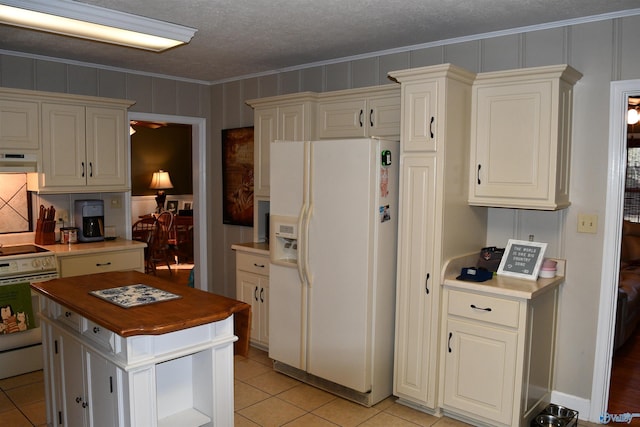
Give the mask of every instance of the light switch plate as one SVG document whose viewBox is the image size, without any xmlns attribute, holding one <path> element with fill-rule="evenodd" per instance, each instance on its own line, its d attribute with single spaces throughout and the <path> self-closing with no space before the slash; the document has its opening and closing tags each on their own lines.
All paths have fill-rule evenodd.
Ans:
<svg viewBox="0 0 640 427">
<path fill-rule="evenodd" d="M 578 214 L 578 224 L 577 228 L 579 233 L 593 233 L 593 234 L 597 233 L 597 229 L 598 215 L 596 214 Z"/>
</svg>

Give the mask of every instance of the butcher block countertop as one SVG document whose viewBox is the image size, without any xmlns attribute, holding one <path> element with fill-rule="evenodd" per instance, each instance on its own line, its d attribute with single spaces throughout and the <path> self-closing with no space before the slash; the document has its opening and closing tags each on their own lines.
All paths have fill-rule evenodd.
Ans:
<svg viewBox="0 0 640 427">
<path fill-rule="evenodd" d="M 245 355 L 248 350 L 250 324 L 251 320 L 251 307 L 246 303 L 182 285 L 175 284 L 160 278 L 134 271 L 111 272 L 63 278 L 32 284 L 32 289 L 39 293 L 103 327 L 123 337 L 142 335 L 160 335 L 223 320 L 234 314 L 235 332 L 239 339 L 236 343 L 236 353 Z M 178 295 L 180 298 L 125 308 L 92 295 L 90 291 L 101 290 L 136 284 L 143 284 Z"/>
</svg>

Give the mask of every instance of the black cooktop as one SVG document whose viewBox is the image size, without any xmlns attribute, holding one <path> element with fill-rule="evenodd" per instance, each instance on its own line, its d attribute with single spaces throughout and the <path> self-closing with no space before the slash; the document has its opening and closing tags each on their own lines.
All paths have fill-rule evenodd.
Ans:
<svg viewBox="0 0 640 427">
<path fill-rule="evenodd" d="M 0 246 L 0 257 L 17 255 L 30 254 L 34 254 L 44 252 L 50 252 L 46 249 L 32 244 L 21 244 L 23 245 L 4 246 Z"/>
</svg>

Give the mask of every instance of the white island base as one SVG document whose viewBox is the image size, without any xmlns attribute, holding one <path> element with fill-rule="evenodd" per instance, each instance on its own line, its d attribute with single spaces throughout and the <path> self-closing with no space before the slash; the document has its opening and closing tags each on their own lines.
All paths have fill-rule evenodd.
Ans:
<svg viewBox="0 0 640 427">
<path fill-rule="evenodd" d="M 122 308 L 89 294 L 85 289 L 76 289 L 85 284 L 83 277 L 94 279 L 103 275 L 74 277 L 76 288 L 68 295 L 74 295 L 77 302 L 60 303 L 65 295 L 54 293 L 60 289 L 73 289 L 56 285 L 67 284 L 62 279 L 42 284 L 40 310 L 43 337 L 45 386 L 47 405 L 47 424 L 53 426 L 185 427 L 196 426 L 234 426 L 234 343 L 238 339 L 234 333 L 235 310 L 244 308 L 245 304 L 184 287 L 165 289 L 171 292 L 181 292 L 181 298 L 150 304 L 143 308 Z M 222 306 L 224 313 L 195 325 L 187 324 L 201 312 L 213 311 Z M 189 320 L 176 331 L 170 318 L 177 312 Z M 121 329 L 109 322 L 117 323 L 127 319 L 131 329 Z M 158 325 L 156 330 L 140 329 L 144 323 Z M 200 304 L 196 305 L 189 299 L 199 298 Z"/>
</svg>

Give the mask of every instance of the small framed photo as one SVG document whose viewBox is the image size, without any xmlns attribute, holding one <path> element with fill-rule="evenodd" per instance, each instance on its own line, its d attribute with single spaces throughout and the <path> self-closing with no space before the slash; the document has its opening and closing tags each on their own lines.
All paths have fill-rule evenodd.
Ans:
<svg viewBox="0 0 640 427">
<path fill-rule="evenodd" d="M 513 240 L 509 239 L 505 252 L 498 267 L 497 274 L 531 280 L 537 280 L 539 272 L 547 245 L 547 243 Z"/>
<path fill-rule="evenodd" d="M 167 201 L 167 211 L 169 211 L 175 214 L 177 214 L 178 208 L 178 201 L 176 200 L 169 200 L 171 201 Z"/>
<path fill-rule="evenodd" d="M 182 210 L 192 210 L 192 201 L 183 201 Z"/>
</svg>

